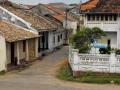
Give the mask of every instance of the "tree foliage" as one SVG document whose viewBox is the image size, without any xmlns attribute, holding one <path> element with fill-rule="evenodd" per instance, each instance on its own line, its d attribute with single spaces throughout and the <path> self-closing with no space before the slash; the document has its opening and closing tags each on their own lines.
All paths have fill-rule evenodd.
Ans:
<svg viewBox="0 0 120 90">
<path fill-rule="evenodd" d="M 85 28 L 85 27 L 80 30 L 80 31 L 73 35 L 71 39 L 70 40 L 74 47 L 74 48 L 79 49 L 80 54 L 81 53 L 85 53 L 89 52 L 89 51 L 91 48 L 91 44 L 93 41 L 93 39 L 97 39 L 102 38 L 100 37 L 105 35 L 104 31 L 103 31 L 99 28 L 96 27 L 92 28 Z"/>
</svg>

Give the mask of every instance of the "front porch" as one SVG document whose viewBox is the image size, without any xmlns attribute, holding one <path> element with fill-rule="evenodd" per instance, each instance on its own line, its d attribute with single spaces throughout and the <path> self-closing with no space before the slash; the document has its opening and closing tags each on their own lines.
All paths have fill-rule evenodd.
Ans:
<svg viewBox="0 0 120 90">
<path fill-rule="evenodd" d="M 36 46 L 37 48 L 36 44 L 37 46 L 37 38 L 33 39 L 32 39 L 20 41 L 8 43 L 7 41 L 6 45 L 6 49 L 7 53 L 6 51 L 7 59 L 7 69 L 8 71 L 14 69 L 18 68 L 18 66 L 29 66 L 29 62 L 30 62 L 35 59 L 37 58 L 35 57 L 38 57 L 37 51 Z"/>
</svg>

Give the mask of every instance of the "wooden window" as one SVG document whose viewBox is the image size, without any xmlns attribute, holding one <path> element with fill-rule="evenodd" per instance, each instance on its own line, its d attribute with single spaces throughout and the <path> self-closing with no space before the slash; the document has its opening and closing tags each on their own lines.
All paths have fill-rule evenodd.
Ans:
<svg viewBox="0 0 120 90">
<path fill-rule="evenodd" d="M 108 16 L 106 14 L 105 19 L 105 21 L 108 21 Z"/>
<path fill-rule="evenodd" d="M 88 15 L 87 18 L 88 21 L 90 21 L 90 15 Z"/>
<path fill-rule="evenodd" d="M 114 15 L 114 21 L 118 20 L 117 19 L 117 15 Z"/>
<path fill-rule="evenodd" d="M 104 15 L 101 15 L 101 21 L 105 20 L 104 19 Z"/>
<path fill-rule="evenodd" d="M 113 18 L 112 19 L 112 15 L 111 16 L 110 14 L 109 19 L 111 22 Z"/>
<path fill-rule="evenodd" d="M 62 37 L 62 34 L 60 36 L 62 40 L 63 35 Z"/>
<path fill-rule="evenodd" d="M 95 15 L 92 15 L 92 20 L 95 21 Z"/>
<path fill-rule="evenodd" d="M 60 36 L 58 34 L 58 42 L 60 42 Z"/>
<path fill-rule="evenodd" d="M 55 45 L 55 35 L 53 38 L 53 42 Z"/>
<path fill-rule="evenodd" d="M 26 41 L 24 39 L 23 44 L 23 52 L 25 52 L 26 45 Z"/>
<path fill-rule="evenodd" d="M 111 40 L 109 38 L 108 42 L 108 46 L 112 45 L 111 44 Z"/>
<path fill-rule="evenodd" d="M 101 20 L 100 19 L 100 15 L 97 15 L 96 18 L 97 21 Z"/>
</svg>

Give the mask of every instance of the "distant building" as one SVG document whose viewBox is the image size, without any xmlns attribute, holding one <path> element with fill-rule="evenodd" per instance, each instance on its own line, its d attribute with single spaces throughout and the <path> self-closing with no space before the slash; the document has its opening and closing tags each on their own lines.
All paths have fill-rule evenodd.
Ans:
<svg viewBox="0 0 120 90">
<path fill-rule="evenodd" d="M 39 55 L 43 54 L 44 52 L 44 54 L 48 52 L 52 51 L 56 48 L 64 44 L 65 40 L 65 33 L 64 29 L 54 24 L 45 17 L 39 14 L 39 15 L 29 10 L 17 7 L 14 6 L 16 5 L 10 2 L 7 4 L 2 5 L 3 7 L 12 13 L 13 13 L 17 16 L 21 18 L 27 22 L 29 23 L 30 27 L 36 29 L 34 30 L 38 30 L 37 31 L 41 37 L 39 37 L 38 42 L 38 48 L 37 48 Z M 20 25 L 20 26 L 25 28 L 25 27 L 27 28 L 23 23 L 19 22 L 16 23 L 15 21 L 15 24 Z"/>
</svg>

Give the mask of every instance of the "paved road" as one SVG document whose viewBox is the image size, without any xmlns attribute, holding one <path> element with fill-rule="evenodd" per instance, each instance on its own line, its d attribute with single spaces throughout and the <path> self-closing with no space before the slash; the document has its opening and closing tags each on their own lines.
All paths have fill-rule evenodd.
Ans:
<svg viewBox="0 0 120 90">
<path fill-rule="evenodd" d="M 120 86 L 114 85 L 105 85 L 89 84 L 75 83 L 64 81 L 59 80 L 55 78 L 55 71 L 57 67 L 58 69 L 60 62 L 61 62 L 67 58 L 68 54 L 68 49 L 69 48 L 65 47 L 60 50 L 53 53 L 45 57 L 42 61 L 38 61 L 31 67 L 21 72 L 15 73 L 11 73 L 7 75 L 0 77 L 0 90 L 120 90 Z"/>
</svg>

